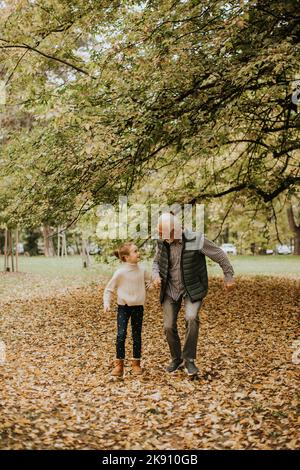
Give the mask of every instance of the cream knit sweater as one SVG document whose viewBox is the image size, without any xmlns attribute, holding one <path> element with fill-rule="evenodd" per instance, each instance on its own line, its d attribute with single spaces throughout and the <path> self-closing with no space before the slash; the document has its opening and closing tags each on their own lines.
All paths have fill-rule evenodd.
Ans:
<svg viewBox="0 0 300 470">
<path fill-rule="evenodd" d="M 137 305 L 144 305 L 145 301 L 146 293 L 145 283 L 147 288 L 149 288 L 151 284 L 151 277 L 144 267 L 139 265 L 138 263 L 134 263 L 122 262 L 122 266 L 116 271 L 104 289 L 103 300 L 104 308 L 110 307 L 111 300 L 113 292 L 117 289 L 117 302 L 120 306 L 126 304 L 130 306 Z"/>
</svg>

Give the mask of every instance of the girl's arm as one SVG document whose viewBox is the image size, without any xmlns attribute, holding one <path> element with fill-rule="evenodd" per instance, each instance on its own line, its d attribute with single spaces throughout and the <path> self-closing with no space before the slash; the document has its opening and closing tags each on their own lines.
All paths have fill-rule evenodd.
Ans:
<svg viewBox="0 0 300 470">
<path fill-rule="evenodd" d="M 119 271 L 116 271 L 106 286 L 104 290 L 103 297 L 103 301 L 104 311 L 110 311 L 110 307 L 112 295 L 118 284 L 119 275 Z"/>
<path fill-rule="evenodd" d="M 152 284 L 155 288 L 159 288 L 161 284 L 161 280 L 159 272 L 159 265 L 160 249 L 160 245 L 158 241 L 157 242 L 152 268 L 152 279 L 153 283 Z"/>
</svg>

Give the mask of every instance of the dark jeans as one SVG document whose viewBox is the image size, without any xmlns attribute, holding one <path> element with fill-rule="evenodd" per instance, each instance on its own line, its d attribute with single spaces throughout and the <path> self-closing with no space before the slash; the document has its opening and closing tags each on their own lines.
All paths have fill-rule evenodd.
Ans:
<svg viewBox="0 0 300 470">
<path fill-rule="evenodd" d="M 118 359 L 125 359 L 125 345 L 127 332 L 127 328 L 130 317 L 131 319 L 131 325 L 133 344 L 133 359 L 141 359 L 141 339 L 143 316 L 144 309 L 143 305 L 132 306 L 124 305 L 118 305 L 117 325 L 118 329 L 117 333 L 116 350 Z"/>
</svg>

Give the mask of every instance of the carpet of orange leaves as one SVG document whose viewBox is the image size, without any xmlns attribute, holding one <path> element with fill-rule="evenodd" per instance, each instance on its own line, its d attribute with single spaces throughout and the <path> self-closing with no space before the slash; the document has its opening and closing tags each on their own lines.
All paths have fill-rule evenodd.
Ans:
<svg viewBox="0 0 300 470">
<path fill-rule="evenodd" d="M 299 318 L 299 281 L 281 278 L 255 277 L 251 278 L 237 278 L 237 289 L 228 295 L 223 289 L 222 281 L 217 278 L 210 279 L 210 290 L 201 310 L 201 326 L 197 362 L 200 369 L 199 378 L 191 381 L 182 370 L 170 375 L 163 372 L 169 356 L 162 324 L 162 315 L 156 291 L 149 292 L 146 304 L 143 337 L 143 364 L 145 371 L 142 377 L 133 377 L 128 360 L 123 379 L 113 379 L 110 374 L 114 358 L 116 325 L 115 312 L 104 314 L 102 308 L 103 285 L 73 289 L 69 292 L 0 301 L 0 338 L 6 348 L 6 360 L 0 367 L 0 448 L 5 449 L 281 449 L 300 449 L 300 413 L 299 366 L 294 348 L 295 341 L 300 339 Z M 184 335 L 184 319 L 181 311 L 179 323 L 180 334 Z M 127 352 L 131 358 L 131 340 L 128 334 Z"/>
</svg>

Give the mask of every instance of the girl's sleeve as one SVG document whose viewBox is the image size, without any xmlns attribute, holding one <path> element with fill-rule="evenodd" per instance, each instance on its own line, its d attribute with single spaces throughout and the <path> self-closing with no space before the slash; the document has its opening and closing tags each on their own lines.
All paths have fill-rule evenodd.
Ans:
<svg viewBox="0 0 300 470">
<path fill-rule="evenodd" d="M 112 295 L 114 291 L 118 285 L 119 276 L 119 272 L 117 271 L 116 271 L 106 286 L 104 290 L 103 297 L 103 302 L 104 308 L 110 307 L 110 306 Z"/>
</svg>

